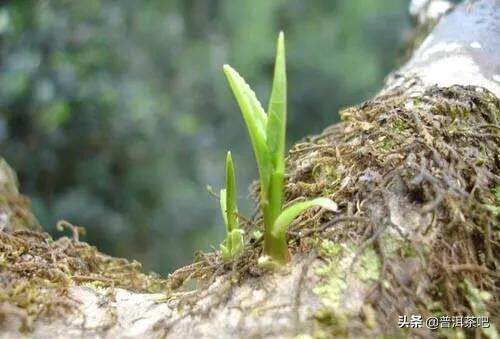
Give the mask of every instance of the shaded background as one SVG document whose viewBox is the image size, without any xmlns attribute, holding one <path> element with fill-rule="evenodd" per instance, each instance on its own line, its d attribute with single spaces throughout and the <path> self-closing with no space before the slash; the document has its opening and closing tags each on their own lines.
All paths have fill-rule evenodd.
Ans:
<svg viewBox="0 0 500 339">
<path fill-rule="evenodd" d="M 317 133 L 338 119 L 338 109 L 370 97 L 381 86 L 384 76 L 398 64 L 409 29 L 408 2 L 399 0 L 354 1 L 186 0 L 114 1 L 113 0 L 6 1 L 0 8 L 0 153 L 17 171 L 22 191 L 31 198 L 35 213 L 46 230 L 57 235 L 54 226 L 57 220 L 64 219 L 86 227 L 88 233 L 85 239 L 107 253 L 141 261 L 147 269 L 165 273 L 192 260 L 194 250 L 217 247 L 224 235 L 217 202 L 205 190 L 207 184 L 219 189 L 223 180 L 223 167 L 226 150 L 232 149 L 238 178 L 240 210 L 249 215 L 251 205 L 247 196 L 247 186 L 257 174 L 245 126 L 223 76 L 222 64 L 230 63 L 249 81 L 266 108 L 270 86 L 277 33 L 282 28 L 286 35 L 289 82 L 289 103 L 288 144 L 292 143 L 309 134 Z"/>
</svg>

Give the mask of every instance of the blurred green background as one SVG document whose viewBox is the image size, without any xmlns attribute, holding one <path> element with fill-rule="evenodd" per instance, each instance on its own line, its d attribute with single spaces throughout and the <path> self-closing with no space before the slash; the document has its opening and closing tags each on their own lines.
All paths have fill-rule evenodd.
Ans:
<svg viewBox="0 0 500 339">
<path fill-rule="evenodd" d="M 338 108 L 369 98 L 380 88 L 386 74 L 397 66 L 410 26 L 407 1 L 395 0 L 358 1 L 346 0 L 287 1 L 183 0 L 116 1 L 115 0 L 4 1 L 0 8 L 0 132 L 1 154 L 17 171 L 23 192 L 31 198 L 35 213 L 44 227 L 54 235 L 56 220 L 65 219 L 87 228 L 85 239 L 107 253 L 141 261 L 146 269 L 166 273 L 190 261 L 196 249 L 208 250 L 218 246 L 224 235 L 217 202 L 205 190 L 207 184 L 219 189 L 223 180 L 223 167 L 226 150 L 232 149 L 238 178 L 240 210 L 249 215 L 251 207 L 246 188 L 257 173 L 245 126 L 223 76 L 222 64 L 230 63 L 248 80 L 266 107 L 270 86 L 277 33 L 282 28 L 286 35 L 289 82 L 289 145 L 307 135 L 317 133 L 338 119 Z"/>
</svg>

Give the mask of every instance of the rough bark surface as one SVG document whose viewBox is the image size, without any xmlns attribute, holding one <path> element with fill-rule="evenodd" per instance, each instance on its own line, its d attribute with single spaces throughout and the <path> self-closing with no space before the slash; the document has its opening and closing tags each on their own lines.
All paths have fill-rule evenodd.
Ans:
<svg viewBox="0 0 500 339">
<path fill-rule="evenodd" d="M 467 1 L 445 15 L 405 65 L 390 76 L 379 94 L 371 100 L 340 112 L 344 122 L 329 127 L 321 135 L 309 138 L 293 147 L 288 157 L 286 201 L 317 196 L 330 196 L 340 204 L 340 214 L 314 210 L 306 213 L 291 226 L 289 233 L 290 246 L 294 255 L 291 263 L 274 271 L 265 271 L 256 265 L 261 238 L 252 238 L 243 257 L 229 265 L 222 264 L 217 253 L 202 254 L 196 262 L 175 272 L 166 282 L 143 280 L 141 286 L 119 285 L 115 276 L 108 276 L 98 284 L 71 278 L 63 294 L 65 308 L 55 307 L 49 312 L 39 311 L 28 325 L 23 308 L 2 297 L 0 312 L 3 318 L 0 338 L 20 336 L 41 338 L 94 337 L 110 338 L 114 337 L 225 338 L 357 337 L 376 336 L 398 337 L 471 336 L 498 338 L 498 296 L 500 173 L 499 144 L 500 94 L 500 4 L 497 0 Z M 489 329 L 398 329 L 398 315 L 436 315 L 441 314 L 491 316 Z M 7 230 L 12 212 L 1 214 L 3 244 L 13 244 L 22 234 Z M 152 285 L 168 291 L 159 293 L 140 293 L 136 290 L 153 291 Z M 247 228 L 260 228 L 258 215 Z M 79 249 L 78 238 L 73 238 L 68 243 Z M 188 288 L 190 280 L 197 286 Z"/>
<path fill-rule="evenodd" d="M 471 1 L 459 6 L 449 13 L 444 20 L 441 20 L 413 54 L 411 60 L 398 71 L 394 73 L 392 78 L 387 82 L 386 89 L 402 85 L 396 80 L 415 77 L 422 81 L 423 86 L 431 86 L 435 85 L 445 87 L 454 85 L 475 86 L 480 86 L 488 89 L 498 97 L 500 96 L 500 12 L 498 8 L 499 4 L 496 0 L 489 1 Z"/>
</svg>

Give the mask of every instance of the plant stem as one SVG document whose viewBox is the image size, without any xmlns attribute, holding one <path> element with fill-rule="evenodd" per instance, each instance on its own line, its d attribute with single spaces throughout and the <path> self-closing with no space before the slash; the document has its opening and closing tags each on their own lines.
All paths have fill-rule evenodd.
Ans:
<svg viewBox="0 0 500 339">
<path fill-rule="evenodd" d="M 283 186 L 283 174 L 275 172 L 271 175 L 268 196 L 268 201 L 263 203 L 262 207 L 265 227 L 265 235 L 264 242 L 265 240 L 264 253 L 270 256 L 274 259 L 280 260 L 289 257 L 289 253 L 287 248 L 285 238 L 278 240 L 271 234 L 275 220 L 281 212 L 282 208 Z M 275 247 L 271 244 L 277 244 L 279 243 L 285 243 Z"/>
<path fill-rule="evenodd" d="M 284 236 L 275 237 L 267 227 L 265 233 L 264 246 L 264 250 L 265 254 L 271 257 L 275 261 L 280 264 L 283 264 L 289 261 L 291 257 L 286 239 Z"/>
</svg>

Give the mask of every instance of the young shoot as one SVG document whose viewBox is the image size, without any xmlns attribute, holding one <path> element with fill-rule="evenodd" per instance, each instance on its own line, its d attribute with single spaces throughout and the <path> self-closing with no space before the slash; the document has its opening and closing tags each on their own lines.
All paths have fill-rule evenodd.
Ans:
<svg viewBox="0 0 500 339">
<path fill-rule="evenodd" d="M 226 157 L 226 188 L 220 190 L 220 205 L 226 229 L 226 238 L 220 246 L 223 260 L 225 261 L 229 261 L 240 255 L 243 249 L 243 230 L 239 229 L 238 227 L 236 185 L 236 181 L 231 153 L 229 151 Z"/>
<path fill-rule="evenodd" d="M 321 198 L 295 203 L 283 210 L 283 202 L 285 159 L 286 122 L 287 108 L 287 89 L 285 57 L 284 34 L 280 32 L 278 39 L 272 88 L 267 114 L 251 88 L 239 74 L 228 65 L 224 65 L 224 72 L 241 111 L 249 133 L 257 164 L 260 180 L 260 205 L 262 212 L 265 226 L 264 239 L 264 254 L 279 265 L 291 260 L 286 240 L 286 231 L 290 223 L 303 211 L 314 206 L 319 206 L 332 210 L 337 210 L 337 205 L 328 198 Z"/>
</svg>

